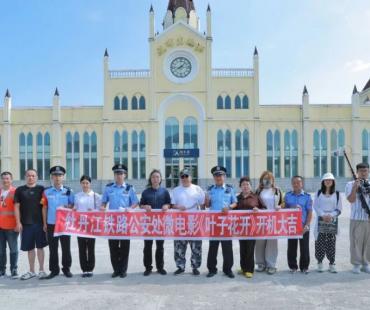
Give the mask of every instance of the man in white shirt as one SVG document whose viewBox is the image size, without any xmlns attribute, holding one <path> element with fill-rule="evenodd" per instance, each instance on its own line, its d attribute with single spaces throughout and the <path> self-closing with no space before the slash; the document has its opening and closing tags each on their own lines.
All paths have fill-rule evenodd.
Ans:
<svg viewBox="0 0 370 310">
<path fill-rule="evenodd" d="M 369 193 L 370 187 L 363 186 L 369 183 L 369 164 L 365 163 L 361 163 L 356 166 L 358 176 L 356 180 L 351 182 L 347 183 L 345 190 L 346 197 L 351 204 L 350 229 L 350 245 L 351 263 L 353 266 L 352 272 L 358 274 L 362 271 L 370 274 L 370 268 L 369 264 L 370 260 L 370 226 L 369 215 L 370 211 L 369 208 L 370 204 Z M 364 203 L 361 202 L 359 190 L 362 188 L 366 190 L 361 191 L 364 192 Z"/>
<path fill-rule="evenodd" d="M 200 209 L 201 206 L 204 205 L 205 195 L 204 191 L 199 186 L 192 184 L 192 180 L 190 170 L 185 169 L 180 172 L 180 177 L 181 185 L 175 188 L 172 193 L 171 202 L 173 209 L 185 212 L 192 212 Z M 202 254 L 202 241 L 174 240 L 174 255 L 177 269 L 174 274 L 177 275 L 184 274 L 186 262 L 186 254 L 187 244 L 190 243 L 191 253 L 191 264 L 193 271 L 193 275 L 199 275 L 199 268 L 201 264 Z"/>
</svg>

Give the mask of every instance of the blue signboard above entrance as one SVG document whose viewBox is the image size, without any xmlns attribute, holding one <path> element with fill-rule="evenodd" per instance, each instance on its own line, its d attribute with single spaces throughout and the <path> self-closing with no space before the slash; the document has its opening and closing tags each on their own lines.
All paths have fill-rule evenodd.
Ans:
<svg viewBox="0 0 370 310">
<path fill-rule="evenodd" d="M 193 149 L 164 149 L 164 157 L 167 158 L 199 158 L 199 149 L 197 148 Z"/>
</svg>

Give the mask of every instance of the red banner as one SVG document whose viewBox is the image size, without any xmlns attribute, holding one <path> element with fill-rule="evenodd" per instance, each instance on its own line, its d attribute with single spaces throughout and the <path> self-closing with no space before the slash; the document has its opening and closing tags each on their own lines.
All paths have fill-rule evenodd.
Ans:
<svg viewBox="0 0 370 310">
<path fill-rule="evenodd" d="M 141 210 L 124 212 L 120 211 L 94 212 L 78 212 L 68 209 L 57 209 L 57 219 L 54 232 L 54 236 L 67 235 L 74 235 L 84 237 L 101 237 L 111 239 L 155 239 L 200 240 L 204 239 L 215 240 L 250 239 L 302 238 L 302 228 L 301 211 L 297 209 L 290 209 L 275 211 L 231 211 L 227 213 L 208 211 L 187 212 L 169 211 L 165 212 L 159 211 L 145 212 Z"/>
</svg>

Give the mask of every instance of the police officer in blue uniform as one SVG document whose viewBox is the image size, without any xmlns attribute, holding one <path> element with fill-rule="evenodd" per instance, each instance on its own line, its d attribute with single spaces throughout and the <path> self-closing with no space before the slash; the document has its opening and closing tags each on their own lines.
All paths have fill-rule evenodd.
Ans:
<svg viewBox="0 0 370 310">
<path fill-rule="evenodd" d="M 60 270 L 58 256 L 58 246 L 60 241 L 62 252 L 62 271 L 66 277 L 71 278 L 72 274 L 70 271 L 72 260 L 70 246 L 70 236 L 62 236 L 54 237 L 54 231 L 56 220 L 56 210 L 61 207 L 68 208 L 72 208 L 74 203 L 74 195 L 71 189 L 63 185 L 64 176 L 66 171 L 64 167 L 60 166 L 54 166 L 50 169 L 50 173 L 52 181 L 52 186 L 44 190 L 42 201 L 43 207 L 43 222 L 48 224 L 44 227 L 45 233 L 46 231 L 49 245 L 49 267 L 50 273 L 48 276 L 40 279 L 51 279 L 60 274 Z"/>
<path fill-rule="evenodd" d="M 233 188 L 231 185 L 225 184 L 226 168 L 220 166 L 216 166 L 211 169 L 211 172 L 214 178 L 215 184 L 210 186 L 207 191 L 206 202 L 206 206 L 212 211 L 228 212 L 228 210 L 235 208 L 237 203 L 237 199 Z M 207 267 L 209 271 L 206 277 L 212 277 L 217 274 L 217 255 L 220 242 L 221 243 L 223 258 L 223 273 L 230 278 L 234 278 L 235 277 L 232 271 L 233 261 L 233 257 L 232 240 L 209 240 L 209 249 L 207 261 Z"/>
<path fill-rule="evenodd" d="M 108 206 L 108 210 L 115 210 L 124 212 L 129 208 L 135 208 L 138 206 L 139 202 L 134 189 L 132 185 L 126 183 L 125 181 L 127 174 L 127 167 L 121 164 L 115 164 L 112 169 L 114 173 L 114 182 L 107 185 L 102 198 L 102 209 L 106 210 Z M 130 240 L 109 240 L 110 255 L 113 271 L 112 277 L 114 278 L 118 277 L 125 278 L 127 275 L 127 270 L 130 247 Z"/>
</svg>

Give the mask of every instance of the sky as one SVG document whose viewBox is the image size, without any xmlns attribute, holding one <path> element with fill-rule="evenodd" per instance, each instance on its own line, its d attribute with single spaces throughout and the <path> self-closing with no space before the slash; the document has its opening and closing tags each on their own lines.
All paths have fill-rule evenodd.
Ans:
<svg viewBox="0 0 370 310">
<path fill-rule="evenodd" d="M 201 31 L 205 30 L 206 9 L 209 2 L 212 10 L 213 36 L 213 67 L 252 68 L 254 45 L 258 48 L 260 60 L 260 104 L 301 104 L 303 85 L 307 85 L 311 103 L 350 103 L 354 83 L 361 91 L 370 77 L 370 0 L 194 0 L 197 12 L 201 22 Z M 149 65 L 148 32 L 149 26 L 149 8 L 153 3 L 156 19 L 156 30 L 162 32 L 161 24 L 167 9 L 168 0 L 0 0 L 2 15 L 0 22 L 0 94 L 9 88 L 14 106 L 51 106 L 55 86 L 59 89 L 62 106 L 103 105 L 103 55 L 106 47 L 110 53 L 110 69 L 147 69 Z"/>
</svg>

